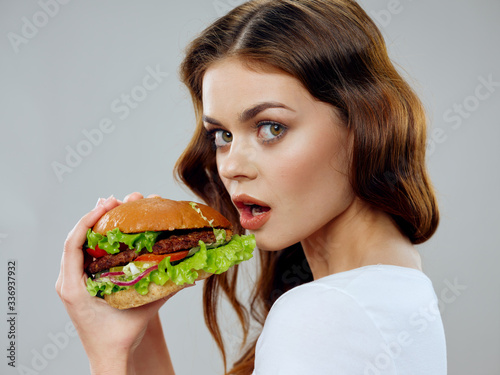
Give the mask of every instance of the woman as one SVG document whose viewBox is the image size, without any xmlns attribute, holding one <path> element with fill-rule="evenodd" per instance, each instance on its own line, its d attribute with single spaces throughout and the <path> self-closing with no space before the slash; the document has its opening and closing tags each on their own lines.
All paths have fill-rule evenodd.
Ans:
<svg viewBox="0 0 500 375">
<path fill-rule="evenodd" d="M 175 168 L 182 181 L 203 200 L 230 218 L 239 232 L 255 233 L 260 257 L 260 272 L 250 304 L 250 314 L 236 295 L 237 269 L 207 280 L 204 287 L 205 318 L 226 362 L 226 353 L 217 320 L 216 307 L 220 291 L 225 293 L 241 321 L 245 343 L 249 335 L 250 316 L 264 326 L 258 339 L 249 341 L 240 359 L 233 364 L 230 374 L 333 374 L 446 374 L 445 340 L 437 300 L 430 281 L 422 272 L 420 258 L 413 245 L 429 240 L 438 225 L 438 206 L 425 167 L 425 115 L 420 101 L 391 64 L 380 32 L 356 2 L 346 0 L 266 0 L 246 2 L 215 22 L 191 43 L 181 67 L 182 79 L 191 91 L 198 123 L 193 138 Z M 77 328 L 95 373 L 174 373 L 157 313 L 164 300 L 129 311 L 117 311 L 85 293 L 81 248 L 87 231 L 103 213 L 121 203 L 112 197 L 99 204 L 77 224 L 66 240 L 60 275 L 56 288 Z M 86 314 L 78 313 L 84 308 L 99 317 L 99 324 L 89 322 Z M 139 199 L 143 196 L 135 192 L 125 200 Z M 127 332 L 117 328 L 127 322 Z"/>
</svg>

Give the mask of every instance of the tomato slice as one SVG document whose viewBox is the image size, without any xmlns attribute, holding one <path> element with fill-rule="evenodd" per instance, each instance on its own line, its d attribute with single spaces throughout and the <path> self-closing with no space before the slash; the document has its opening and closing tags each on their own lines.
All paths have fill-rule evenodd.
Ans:
<svg viewBox="0 0 500 375">
<path fill-rule="evenodd" d="M 88 254 L 96 258 L 99 258 L 109 254 L 106 251 L 101 249 L 100 249 L 96 244 L 95 249 L 87 248 L 86 250 Z"/>
<path fill-rule="evenodd" d="M 167 257 L 170 257 L 170 262 L 180 260 L 184 258 L 188 255 L 189 251 L 190 250 L 185 250 L 187 251 L 180 251 L 168 254 L 157 255 L 155 254 L 145 254 L 140 256 L 135 259 L 134 258 L 134 262 L 145 262 L 158 263 L 162 260 Z"/>
</svg>

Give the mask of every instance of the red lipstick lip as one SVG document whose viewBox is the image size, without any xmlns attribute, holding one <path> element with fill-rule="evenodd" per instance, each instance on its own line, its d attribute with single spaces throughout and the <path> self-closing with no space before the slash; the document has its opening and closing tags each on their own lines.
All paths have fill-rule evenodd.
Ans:
<svg viewBox="0 0 500 375">
<path fill-rule="evenodd" d="M 267 204 L 257 199 L 245 194 L 238 194 L 240 195 L 235 195 L 231 197 L 232 200 L 236 207 L 239 209 L 249 204 L 259 205 L 265 207 L 269 207 Z"/>
<path fill-rule="evenodd" d="M 240 214 L 240 222 L 243 228 L 250 230 L 256 230 L 262 227 L 266 223 L 269 218 L 272 211 L 270 207 L 265 203 L 257 199 L 252 197 L 245 194 L 231 196 L 234 204 L 237 208 Z M 252 216 L 252 209 L 250 205 L 258 205 L 264 207 L 268 207 L 269 210 L 256 216 Z"/>
</svg>

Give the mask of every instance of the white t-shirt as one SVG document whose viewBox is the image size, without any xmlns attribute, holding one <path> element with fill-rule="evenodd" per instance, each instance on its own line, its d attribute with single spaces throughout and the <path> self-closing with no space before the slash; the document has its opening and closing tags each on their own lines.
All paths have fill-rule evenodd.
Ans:
<svg viewBox="0 0 500 375">
<path fill-rule="evenodd" d="M 447 371 L 445 337 L 437 299 L 430 279 L 423 273 L 414 269 L 388 265 L 373 265 L 327 276 L 297 287 L 282 295 L 272 307 L 256 346 L 254 375 L 285 375 L 302 374 L 321 375 L 325 374 L 352 375 L 445 375 Z"/>
</svg>

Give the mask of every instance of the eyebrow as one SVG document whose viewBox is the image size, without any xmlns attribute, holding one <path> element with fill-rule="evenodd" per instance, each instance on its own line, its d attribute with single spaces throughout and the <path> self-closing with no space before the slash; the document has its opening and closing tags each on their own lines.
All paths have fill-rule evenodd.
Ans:
<svg viewBox="0 0 500 375">
<path fill-rule="evenodd" d="M 239 116 L 239 122 L 245 122 L 253 118 L 265 110 L 271 108 L 282 108 L 290 110 L 294 112 L 294 110 L 281 103 L 277 102 L 262 102 L 264 103 L 259 103 L 243 111 Z M 210 123 L 219 126 L 223 126 L 220 122 L 213 118 L 203 114 L 202 118 L 204 122 Z"/>
</svg>

